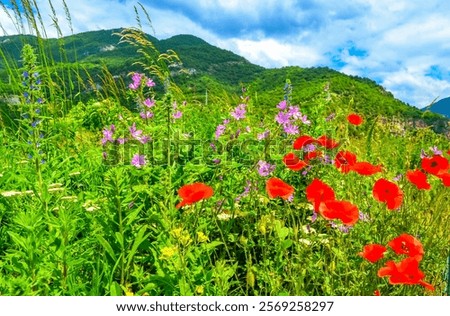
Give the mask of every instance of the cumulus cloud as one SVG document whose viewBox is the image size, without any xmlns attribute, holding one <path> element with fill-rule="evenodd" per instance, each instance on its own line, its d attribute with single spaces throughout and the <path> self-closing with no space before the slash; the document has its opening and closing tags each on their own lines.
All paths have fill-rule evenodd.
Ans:
<svg viewBox="0 0 450 316">
<path fill-rule="evenodd" d="M 273 39 L 265 39 L 257 41 L 253 40 L 232 39 L 222 44 L 222 46 L 226 46 L 230 50 L 238 51 L 250 61 L 254 63 L 268 68 L 273 67 L 274 63 L 278 66 L 290 66 L 288 65 L 308 66 L 314 64 L 318 64 L 323 58 L 320 54 L 311 47 L 280 42 Z"/>
<path fill-rule="evenodd" d="M 165 38 L 179 34 L 192 34 L 202 38 L 214 45 L 233 51 L 254 63 L 267 67 L 298 65 L 304 67 L 327 66 L 349 74 L 367 77 L 377 81 L 400 99 L 412 105 L 424 107 L 437 97 L 446 97 L 450 95 L 450 21 L 446 15 L 450 10 L 450 2 L 435 0 L 420 1 L 416 0 L 342 0 L 338 2 L 325 0 L 284 0 L 200 0 L 196 1 L 174 0 L 155 1 L 141 0 L 150 15 L 153 28 L 143 22 L 144 30 L 159 38 Z M 136 26 L 134 7 L 139 2 L 127 0 L 67 1 L 71 14 L 74 32 L 130 26 Z M 51 12 L 47 0 L 36 0 L 42 12 L 45 26 L 49 30 L 49 36 L 56 36 L 56 30 L 52 29 Z M 65 20 L 65 14 L 60 0 L 53 0 L 63 33 L 70 34 L 70 28 Z M 10 34 L 15 32 L 14 26 L 8 19 L 5 13 L 0 11 L 0 20 L 4 31 Z"/>
</svg>

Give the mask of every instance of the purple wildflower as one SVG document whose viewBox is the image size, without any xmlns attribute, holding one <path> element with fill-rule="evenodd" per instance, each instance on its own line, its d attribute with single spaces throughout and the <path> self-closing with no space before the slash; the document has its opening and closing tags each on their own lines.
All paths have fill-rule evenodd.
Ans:
<svg viewBox="0 0 450 316">
<path fill-rule="evenodd" d="M 348 226 L 340 224 L 336 224 L 335 222 L 331 222 L 331 227 L 336 228 L 342 232 L 343 233 L 349 233 L 349 231 L 353 228 L 352 226 Z"/>
<path fill-rule="evenodd" d="M 246 104 L 239 104 L 230 114 L 237 120 L 243 119 L 245 118 L 246 110 Z"/>
<path fill-rule="evenodd" d="M 136 125 L 134 122 L 131 127 L 129 129 L 131 136 L 136 139 L 139 139 L 142 134 L 142 130 L 138 130 L 136 129 Z"/>
<path fill-rule="evenodd" d="M 213 159 L 213 163 L 216 164 L 220 164 L 221 160 L 219 159 Z"/>
<path fill-rule="evenodd" d="M 178 119 L 182 117 L 182 112 L 180 111 L 175 111 L 177 112 L 173 113 L 173 117 L 174 119 Z"/>
<path fill-rule="evenodd" d="M 288 113 L 282 112 L 281 111 L 276 115 L 275 120 L 280 124 L 286 124 L 290 123 L 290 117 Z"/>
<path fill-rule="evenodd" d="M 143 119 L 149 119 L 153 117 L 155 115 L 152 112 L 148 111 L 144 112 L 142 112 L 140 113 L 140 117 Z"/>
<path fill-rule="evenodd" d="M 316 150 L 316 146 L 313 144 L 308 144 L 304 146 L 303 149 L 304 152 L 312 152 Z"/>
<path fill-rule="evenodd" d="M 124 144 L 127 140 L 127 138 L 117 138 L 117 143 L 122 144 Z"/>
<path fill-rule="evenodd" d="M 402 179 L 403 175 L 401 173 L 399 174 L 392 179 L 395 181 L 400 181 Z"/>
<path fill-rule="evenodd" d="M 133 82 L 131 84 L 130 82 L 129 88 L 132 90 L 136 90 L 140 87 L 142 78 L 142 75 L 138 73 L 134 73 L 132 77 Z"/>
<path fill-rule="evenodd" d="M 370 221 L 370 216 L 368 214 L 361 212 L 359 212 L 359 220 L 364 221 L 362 222 L 366 222 Z"/>
<path fill-rule="evenodd" d="M 147 99 L 144 100 L 143 103 L 145 106 L 150 108 L 154 106 L 155 104 L 155 100 L 147 98 Z"/>
<path fill-rule="evenodd" d="M 216 140 L 220 138 L 219 137 L 225 132 L 226 127 L 227 126 L 219 124 L 221 125 L 218 125 L 215 132 L 215 136 Z"/>
<path fill-rule="evenodd" d="M 258 172 L 260 175 L 264 177 L 267 176 L 275 170 L 276 165 L 271 165 L 270 163 L 260 160 L 257 164 Z"/>
<path fill-rule="evenodd" d="M 132 159 L 131 162 L 131 164 L 138 168 L 139 168 L 145 165 L 146 164 L 145 157 L 144 155 L 135 154 Z"/>
<path fill-rule="evenodd" d="M 282 111 L 286 109 L 287 105 L 287 104 L 286 100 L 282 100 L 277 106 L 278 109 L 282 110 Z"/>
<path fill-rule="evenodd" d="M 257 140 L 262 140 L 268 137 L 270 133 L 270 132 L 271 131 L 268 130 L 264 131 L 264 132 L 257 135 Z"/>
<path fill-rule="evenodd" d="M 216 145 L 214 143 L 210 143 L 210 146 L 213 151 L 216 151 L 217 149 Z"/>
<path fill-rule="evenodd" d="M 331 159 L 329 155 L 325 154 L 322 158 L 321 156 L 321 159 L 324 165 L 325 164 L 333 164 L 333 160 Z"/>
<path fill-rule="evenodd" d="M 421 149 L 420 159 L 421 158 L 422 159 L 426 157 L 426 158 L 430 158 L 429 157 L 425 151 L 423 150 L 425 149 Z"/>
<path fill-rule="evenodd" d="M 229 119 L 225 119 L 223 122 L 223 125 L 226 125 L 230 123 L 230 120 Z"/>
<path fill-rule="evenodd" d="M 146 82 L 146 86 L 149 87 L 154 87 L 156 85 L 154 81 L 152 79 L 148 78 Z"/>
<path fill-rule="evenodd" d="M 313 223 L 317 220 L 318 215 L 317 212 L 313 212 L 313 213 L 310 220 L 311 220 L 312 224 Z"/>
<path fill-rule="evenodd" d="M 309 164 L 304 170 L 303 168 L 302 175 L 305 176 L 308 174 L 308 173 L 312 168 L 311 164 L 310 166 Z"/>
<path fill-rule="evenodd" d="M 300 116 L 302 117 L 300 118 L 303 124 L 308 125 L 312 124 L 311 123 L 308 119 L 306 115 L 302 115 L 304 116 Z"/>
<path fill-rule="evenodd" d="M 235 198 L 235 201 L 239 201 L 244 197 L 248 196 L 253 186 L 251 181 L 247 180 L 246 185 L 244 188 L 244 192 L 238 195 L 239 196 Z"/>
<path fill-rule="evenodd" d="M 101 141 L 102 143 L 102 145 L 104 145 L 108 142 L 109 142 L 113 143 L 114 141 L 112 137 L 114 132 L 115 131 L 111 128 L 112 129 L 106 129 L 106 128 L 101 132 L 103 133 L 103 137 Z"/>
<path fill-rule="evenodd" d="M 437 146 L 432 146 L 434 147 L 430 147 L 430 149 L 433 153 L 435 155 L 441 155 L 443 154 L 442 151 L 437 148 Z"/>
<path fill-rule="evenodd" d="M 283 128 L 286 133 L 291 135 L 295 135 L 299 133 L 298 126 L 290 124 L 285 124 Z"/>
<path fill-rule="evenodd" d="M 296 120 L 300 119 L 302 116 L 302 114 L 297 106 L 290 106 L 288 111 L 288 115 Z"/>
<path fill-rule="evenodd" d="M 151 140 L 152 139 L 148 136 L 141 136 L 143 137 L 138 137 L 137 140 L 143 144 L 145 144 Z"/>
</svg>

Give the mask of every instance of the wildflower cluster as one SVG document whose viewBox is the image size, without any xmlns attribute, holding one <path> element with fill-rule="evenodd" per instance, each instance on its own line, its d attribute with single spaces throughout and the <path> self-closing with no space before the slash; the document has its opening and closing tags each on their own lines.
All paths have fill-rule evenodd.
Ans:
<svg viewBox="0 0 450 316">
<path fill-rule="evenodd" d="M 420 241 L 413 236 L 405 233 L 404 233 L 388 242 L 387 246 L 398 256 L 404 256 L 400 262 L 396 262 L 392 260 L 387 261 L 384 266 L 379 269 L 377 275 L 380 277 L 389 277 L 389 284 L 401 284 L 412 285 L 416 284 L 424 286 L 428 290 L 434 291 L 434 287 L 430 284 L 424 281 L 425 274 L 419 269 L 419 264 L 424 255 L 424 251 L 423 246 Z M 363 247 L 363 251 L 358 254 L 373 264 L 374 263 L 384 258 L 384 256 L 388 249 L 384 245 L 376 244 L 369 244 Z"/>
<path fill-rule="evenodd" d="M 385 171 L 381 164 L 373 164 L 367 161 L 359 161 L 355 153 L 342 149 L 333 153 L 333 150 L 341 146 L 339 142 L 324 135 L 316 138 L 309 135 L 302 135 L 293 141 L 292 146 L 293 150 L 285 154 L 282 161 L 287 168 L 295 172 L 302 170 L 311 170 L 313 160 L 320 160 L 322 164 L 332 165 L 344 176 L 352 172 L 364 177 L 377 176 Z M 314 178 L 305 189 L 305 199 L 312 204 L 313 213 L 311 217 L 312 223 L 317 220 L 318 215 L 330 222 L 330 226 L 338 229 L 346 233 L 360 221 L 371 221 L 369 215 L 359 211 L 358 206 L 353 202 L 338 198 L 333 188 L 318 178 Z M 432 285 L 424 281 L 425 274 L 418 268 L 424 253 L 421 243 L 414 237 L 405 233 L 390 241 L 387 245 L 398 255 L 408 255 L 401 262 L 387 261 L 385 266 L 379 269 L 378 277 L 389 277 L 390 284 L 419 284 L 430 290 L 434 289 Z M 421 164 L 422 170 L 412 170 L 407 172 L 407 179 L 419 189 L 430 189 L 426 174 L 432 175 L 442 180 L 444 185 L 448 187 L 449 162 L 437 148 L 433 148 L 433 155 L 429 156 L 423 153 Z M 373 183 L 372 190 L 372 196 L 375 201 L 384 203 L 389 210 L 399 210 L 403 204 L 404 194 L 401 188 L 397 184 L 382 177 L 378 177 Z M 211 197 L 214 193 L 211 187 L 201 183 L 186 185 L 180 189 L 179 194 L 183 199 L 177 206 L 178 207 Z M 270 199 L 280 198 L 292 202 L 296 191 L 294 187 L 277 177 L 271 177 L 265 181 L 265 189 Z M 302 116 L 297 107 L 288 106 L 287 101 L 283 100 L 276 106 L 280 111 L 276 117 L 276 121 L 285 128 L 284 132 L 290 131 L 295 120 L 302 120 Z M 377 244 L 366 245 L 360 255 L 372 263 L 381 259 L 387 250 L 385 246 Z M 260 159 L 255 166 L 260 176 L 267 177 L 275 172 L 275 165 Z M 246 107 L 240 104 L 230 113 L 235 120 L 245 119 Z M 365 121 L 360 115 L 352 113 L 347 117 L 348 123 L 357 126 L 361 125 Z M 257 185 L 248 180 L 243 192 L 234 201 L 238 201 L 252 190 L 257 190 Z M 215 136 L 216 140 L 223 134 L 231 120 L 227 119 L 217 126 Z M 258 139 L 263 139 L 270 134 L 268 130 L 258 135 Z M 323 150 L 328 150 L 327 154 Z"/>
<path fill-rule="evenodd" d="M 311 124 L 306 115 L 303 115 L 300 111 L 298 106 L 288 106 L 287 100 L 283 100 L 276 106 L 280 110 L 275 117 L 275 121 L 282 126 L 285 133 L 289 135 L 296 135 L 299 133 L 299 129 L 298 122 L 300 122 L 307 125 Z"/>
<path fill-rule="evenodd" d="M 131 158 L 130 163 L 137 168 L 145 166 L 148 162 L 145 154 L 143 154 L 142 146 L 153 141 L 152 137 L 146 131 L 150 130 L 150 120 L 156 119 L 158 107 L 155 98 L 155 93 L 153 89 L 156 84 L 152 79 L 141 73 L 132 73 L 131 78 L 132 82 L 128 86 L 130 94 L 141 119 L 137 121 L 133 120 L 131 124 L 121 115 L 119 115 L 119 125 L 113 124 L 103 129 L 101 143 L 103 147 L 103 158 L 108 159 L 116 163 L 128 157 L 108 157 L 112 154 L 117 156 L 118 146 L 125 146 L 134 151 Z M 173 121 L 178 120 L 182 117 L 182 112 L 180 107 L 175 100 L 170 106 L 172 114 L 171 117 Z M 184 101 L 181 106 L 185 106 L 187 101 Z M 162 106 L 159 107 L 162 112 Z"/>
</svg>

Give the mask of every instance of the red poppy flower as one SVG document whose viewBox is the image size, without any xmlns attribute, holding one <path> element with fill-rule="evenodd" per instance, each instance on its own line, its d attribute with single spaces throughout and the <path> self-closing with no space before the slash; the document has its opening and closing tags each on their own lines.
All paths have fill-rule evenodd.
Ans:
<svg viewBox="0 0 450 316">
<path fill-rule="evenodd" d="M 286 166 L 287 167 L 292 170 L 297 171 L 301 170 L 302 169 L 306 166 L 307 166 L 307 163 L 301 160 L 293 153 L 289 153 L 284 156 L 283 161 Z"/>
<path fill-rule="evenodd" d="M 421 260 L 424 254 L 424 250 L 421 242 L 414 237 L 408 234 L 402 234 L 389 242 L 388 245 L 393 249 L 396 254 L 404 254 L 410 257 L 415 257 L 419 261 Z"/>
<path fill-rule="evenodd" d="M 333 189 L 329 186 L 320 180 L 318 179 L 314 179 L 311 183 L 306 189 L 306 196 L 308 201 L 312 203 L 313 203 L 315 211 L 319 211 L 319 207 L 321 202 L 323 202 L 327 200 L 334 200 L 335 198 L 335 194 Z"/>
<path fill-rule="evenodd" d="M 373 165 L 368 162 L 358 162 L 349 168 L 352 170 L 358 173 L 358 174 L 367 176 L 375 174 L 382 171 L 382 169 L 381 165 L 376 165 L 378 166 Z"/>
<path fill-rule="evenodd" d="M 449 170 L 449 161 L 444 157 L 440 155 L 434 155 L 434 156 L 430 158 L 426 157 L 422 158 L 421 165 L 423 170 L 424 169 L 427 173 L 432 174 L 438 176 L 445 173 Z"/>
<path fill-rule="evenodd" d="M 338 146 L 340 144 L 332 139 L 328 138 L 324 135 L 323 135 L 316 140 L 318 144 L 319 144 L 324 147 L 328 149 L 332 149 Z"/>
<path fill-rule="evenodd" d="M 374 185 L 373 190 L 373 196 L 377 201 L 386 203 L 389 210 L 393 210 L 397 209 L 401 206 L 403 199 L 403 193 L 400 189 L 396 184 L 385 179 L 378 179 Z"/>
<path fill-rule="evenodd" d="M 447 154 L 450 155 L 450 150 L 449 151 L 448 149 Z"/>
<path fill-rule="evenodd" d="M 343 224 L 350 226 L 354 225 L 358 221 L 359 217 L 359 211 L 357 206 L 347 201 L 327 200 L 319 204 L 319 212 L 324 218 L 328 220 L 339 219 L 341 220 Z"/>
<path fill-rule="evenodd" d="M 406 174 L 408 181 L 416 186 L 418 189 L 429 190 L 431 187 L 427 180 L 427 175 L 423 172 L 419 170 L 408 170 Z"/>
<path fill-rule="evenodd" d="M 276 178 L 271 178 L 267 180 L 266 185 L 266 190 L 270 198 L 273 198 L 280 197 L 286 200 L 287 199 L 294 193 L 294 188 L 289 185 L 280 179 Z"/>
<path fill-rule="evenodd" d="M 382 245 L 378 244 L 368 244 L 370 245 L 366 245 L 363 247 L 363 251 L 358 254 L 361 256 L 372 263 L 374 263 L 383 258 L 387 248 Z"/>
<path fill-rule="evenodd" d="M 373 294 L 375 296 L 381 296 L 380 291 L 379 290 L 375 290 Z"/>
<path fill-rule="evenodd" d="M 203 183 L 192 183 L 194 184 L 185 185 L 178 190 L 178 194 L 183 200 L 175 206 L 179 208 L 186 205 L 193 204 L 203 199 L 210 198 L 214 193 L 212 188 L 207 185 Z"/>
<path fill-rule="evenodd" d="M 315 140 L 313 137 L 306 135 L 305 135 L 298 137 L 295 141 L 292 147 L 296 150 L 299 150 L 304 147 L 304 146 L 315 142 Z"/>
<path fill-rule="evenodd" d="M 335 165 L 342 173 L 346 173 L 350 172 L 351 168 L 356 162 L 357 160 L 356 155 L 350 152 L 346 151 L 341 151 L 339 152 L 338 152 L 335 158 Z"/>
<path fill-rule="evenodd" d="M 363 123 L 363 119 L 360 115 L 353 113 L 347 116 L 347 118 L 348 122 L 353 125 L 355 125 L 357 126 L 362 124 Z"/>
<path fill-rule="evenodd" d="M 449 187 L 450 185 L 450 173 L 446 173 L 439 175 L 439 177 L 441 180 L 444 186 Z"/>
<path fill-rule="evenodd" d="M 319 151 L 315 150 L 317 151 L 307 152 L 304 156 L 304 160 L 307 164 L 308 163 L 313 159 L 317 158 L 318 157 L 322 157 L 323 155 L 324 154 L 320 151 Z"/>
<path fill-rule="evenodd" d="M 434 290 L 434 287 L 430 284 L 422 280 L 425 276 L 423 272 L 419 268 L 419 261 L 413 257 L 409 257 L 396 264 L 394 261 L 388 261 L 385 266 L 379 269 L 377 275 L 381 277 L 389 276 L 389 283 L 394 285 L 397 284 L 419 284 L 432 291 Z"/>
</svg>

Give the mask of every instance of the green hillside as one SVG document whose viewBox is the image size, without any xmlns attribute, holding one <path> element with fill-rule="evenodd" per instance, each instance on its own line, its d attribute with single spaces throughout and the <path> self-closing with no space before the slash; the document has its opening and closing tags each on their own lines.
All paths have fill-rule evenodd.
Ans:
<svg viewBox="0 0 450 316">
<path fill-rule="evenodd" d="M 176 52 L 182 63 L 173 64 L 170 69 L 174 80 L 181 87 L 187 99 L 201 102 L 205 101 L 206 92 L 210 98 L 220 97 L 226 92 L 230 98 L 240 93 L 241 85 L 247 86 L 256 97 L 255 101 L 262 107 L 270 106 L 278 102 L 283 95 L 283 87 L 286 79 L 291 80 L 295 93 L 293 102 L 306 106 L 314 104 L 315 98 L 323 92 L 324 86 L 329 86 L 329 94 L 341 105 L 368 115 L 390 117 L 399 116 L 407 120 L 423 119 L 437 131 L 442 131 L 447 127 L 446 118 L 429 112 L 423 112 L 398 100 L 390 93 L 370 79 L 345 75 L 329 68 L 311 68 L 289 67 L 278 69 L 265 69 L 249 62 L 244 58 L 229 51 L 218 48 L 193 35 L 179 35 L 163 40 L 146 35 L 160 53 L 172 50 Z M 100 86 L 104 84 L 104 74 L 107 67 L 109 77 L 125 80 L 130 72 L 143 70 L 134 63 L 143 60 L 136 47 L 121 41 L 119 34 L 123 29 L 108 30 L 87 32 L 58 39 L 47 39 L 38 41 L 36 37 L 21 35 L 16 36 L 0 37 L 1 48 L 0 71 L 2 82 L 0 89 L 7 93 L 11 87 L 6 70 L 6 62 L 13 66 L 20 58 L 20 52 L 24 43 L 29 43 L 36 47 L 40 56 L 49 56 L 47 61 L 40 60 L 41 64 L 53 65 L 52 77 L 56 72 L 66 87 L 68 80 L 80 80 L 79 91 L 75 85 L 68 93 L 72 95 L 85 95 L 89 89 L 86 83 L 90 80 Z"/>
</svg>

